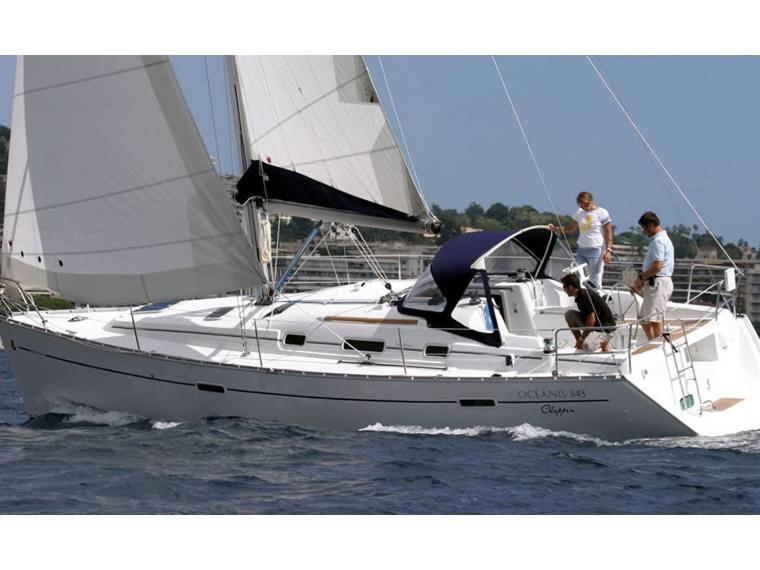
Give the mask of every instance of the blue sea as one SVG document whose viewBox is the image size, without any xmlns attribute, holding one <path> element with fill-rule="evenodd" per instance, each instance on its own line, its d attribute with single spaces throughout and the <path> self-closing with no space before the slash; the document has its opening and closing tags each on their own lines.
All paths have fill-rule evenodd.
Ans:
<svg viewBox="0 0 760 570">
<path fill-rule="evenodd" d="M 467 429 L 424 429 L 413 426 L 370 426 L 358 432 L 337 432 L 238 418 L 214 418 L 178 423 L 87 409 L 71 409 L 71 413 L 28 419 L 4 353 L 0 351 L 0 514 L 592 514 L 703 514 L 760 512 L 760 431 L 716 438 L 680 438 L 609 442 L 578 434 L 551 432 L 529 424 L 501 430 L 484 426 Z"/>
</svg>

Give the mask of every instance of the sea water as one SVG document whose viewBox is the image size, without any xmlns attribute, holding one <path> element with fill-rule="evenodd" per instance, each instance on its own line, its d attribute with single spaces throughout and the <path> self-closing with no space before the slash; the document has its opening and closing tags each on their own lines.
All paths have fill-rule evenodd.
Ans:
<svg viewBox="0 0 760 570">
<path fill-rule="evenodd" d="M 610 442 L 580 434 L 554 432 L 528 425 L 500 428 L 482 426 L 460 429 L 372 425 L 355 432 L 330 431 L 240 418 L 213 418 L 184 422 L 160 421 L 119 412 L 74 408 L 30 420 L 23 410 L 22 402 L 4 353 L 0 351 L 0 514 L 53 513 L 82 514 L 321 514 L 461 514 L 670 513 L 760 513 L 760 432 L 748 432 L 726 437 L 693 437 Z"/>
</svg>

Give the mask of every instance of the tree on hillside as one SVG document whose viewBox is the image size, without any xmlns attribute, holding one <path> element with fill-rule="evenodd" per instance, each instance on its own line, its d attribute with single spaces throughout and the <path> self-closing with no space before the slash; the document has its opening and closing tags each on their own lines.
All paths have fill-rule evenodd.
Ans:
<svg viewBox="0 0 760 570">
<path fill-rule="evenodd" d="M 10 138 L 11 130 L 6 126 L 0 124 L 0 175 L 5 175 L 7 171 L 8 158 L 10 142 Z"/>
<path fill-rule="evenodd" d="M 503 223 L 507 223 L 510 213 L 510 208 L 502 203 L 497 201 L 496 203 L 492 204 L 485 213 L 486 217 L 497 221 Z"/>
<path fill-rule="evenodd" d="M 676 258 L 696 258 L 698 250 L 697 245 L 692 236 L 692 229 L 684 225 L 675 225 L 667 228 L 667 232 L 673 244 L 674 250 L 674 254 Z"/>
</svg>

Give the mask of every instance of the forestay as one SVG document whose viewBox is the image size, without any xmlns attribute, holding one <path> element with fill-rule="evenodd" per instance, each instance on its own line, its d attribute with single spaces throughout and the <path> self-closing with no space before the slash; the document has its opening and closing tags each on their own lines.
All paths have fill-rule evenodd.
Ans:
<svg viewBox="0 0 760 570">
<path fill-rule="evenodd" d="M 266 198 L 270 211 L 334 221 L 420 231 L 430 216 L 424 200 L 413 181 L 383 111 L 363 60 L 360 56 L 236 56 L 231 59 L 233 75 L 237 82 L 235 93 L 241 120 L 243 143 L 248 159 L 257 161 L 242 181 L 244 196 L 259 195 Z"/>
<path fill-rule="evenodd" d="M 258 286 L 261 282 L 253 254 L 219 180 L 185 102 L 167 57 L 159 56 L 34 56 L 18 58 L 12 125 L 13 132 L 6 197 L 2 274 L 30 285 L 48 287 L 69 300 L 94 304 L 134 304 L 192 297 Z"/>
</svg>

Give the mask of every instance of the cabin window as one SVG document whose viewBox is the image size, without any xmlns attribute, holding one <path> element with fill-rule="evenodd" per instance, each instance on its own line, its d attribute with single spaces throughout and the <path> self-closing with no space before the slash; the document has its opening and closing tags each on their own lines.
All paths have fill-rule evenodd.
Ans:
<svg viewBox="0 0 760 570">
<path fill-rule="evenodd" d="M 564 270 L 570 267 L 574 260 L 572 255 L 561 241 L 558 239 L 553 251 L 546 263 L 544 271 L 545 274 L 553 279 L 560 280 L 564 274 Z"/>
<path fill-rule="evenodd" d="M 284 342 L 286 345 L 290 345 L 303 346 L 305 343 L 306 339 L 305 335 L 297 334 L 287 334 L 285 337 Z"/>
<path fill-rule="evenodd" d="M 449 352 L 449 347 L 444 345 L 427 345 L 424 350 L 425 356 L 434 357 L 446 357 Z"/>
<path fill-rule="evenodd" d="M 177 303 L 175 301 L 171 301 L 167 302 L 153 303 L 144 305 L 133 311 L 134 312 L 148 312 L 159 311 L 169 307 Z"/>
<path fill-rule="evenodd" d="M 485 261 L 486 272 L 490 275 L 503 275 L 511 277 L 525 276 L 534 274 L 538 265 L 536 257 L 530 253 L 519 244 L 519 238 L 513 238 L 488 255 Z"/>
<path fill-rule="evenodd" d="M 440 291 L 436 283 L 428 266 L 423 272 L 418 279 L 407 296 L 403 299 L 403 307 L 439 313 L 444 311 L 446 304 L 446 300 Z"/>
<path fill-rule="evenodd" d="M 361 339 L 346 339 L 343 345 L 343 350 L 358 350 L 362 352 L 383 352 L 384 348 L 384 341 L 376 341 Z"/>
<path fill-rule="evenodd" d="M 223 316 L 230 312 L 234 307 L 221 307 L 216 309 L 211 313 L 203 319 L 207 321 L 212 320 L 219 320 Z"/>
</svg>

